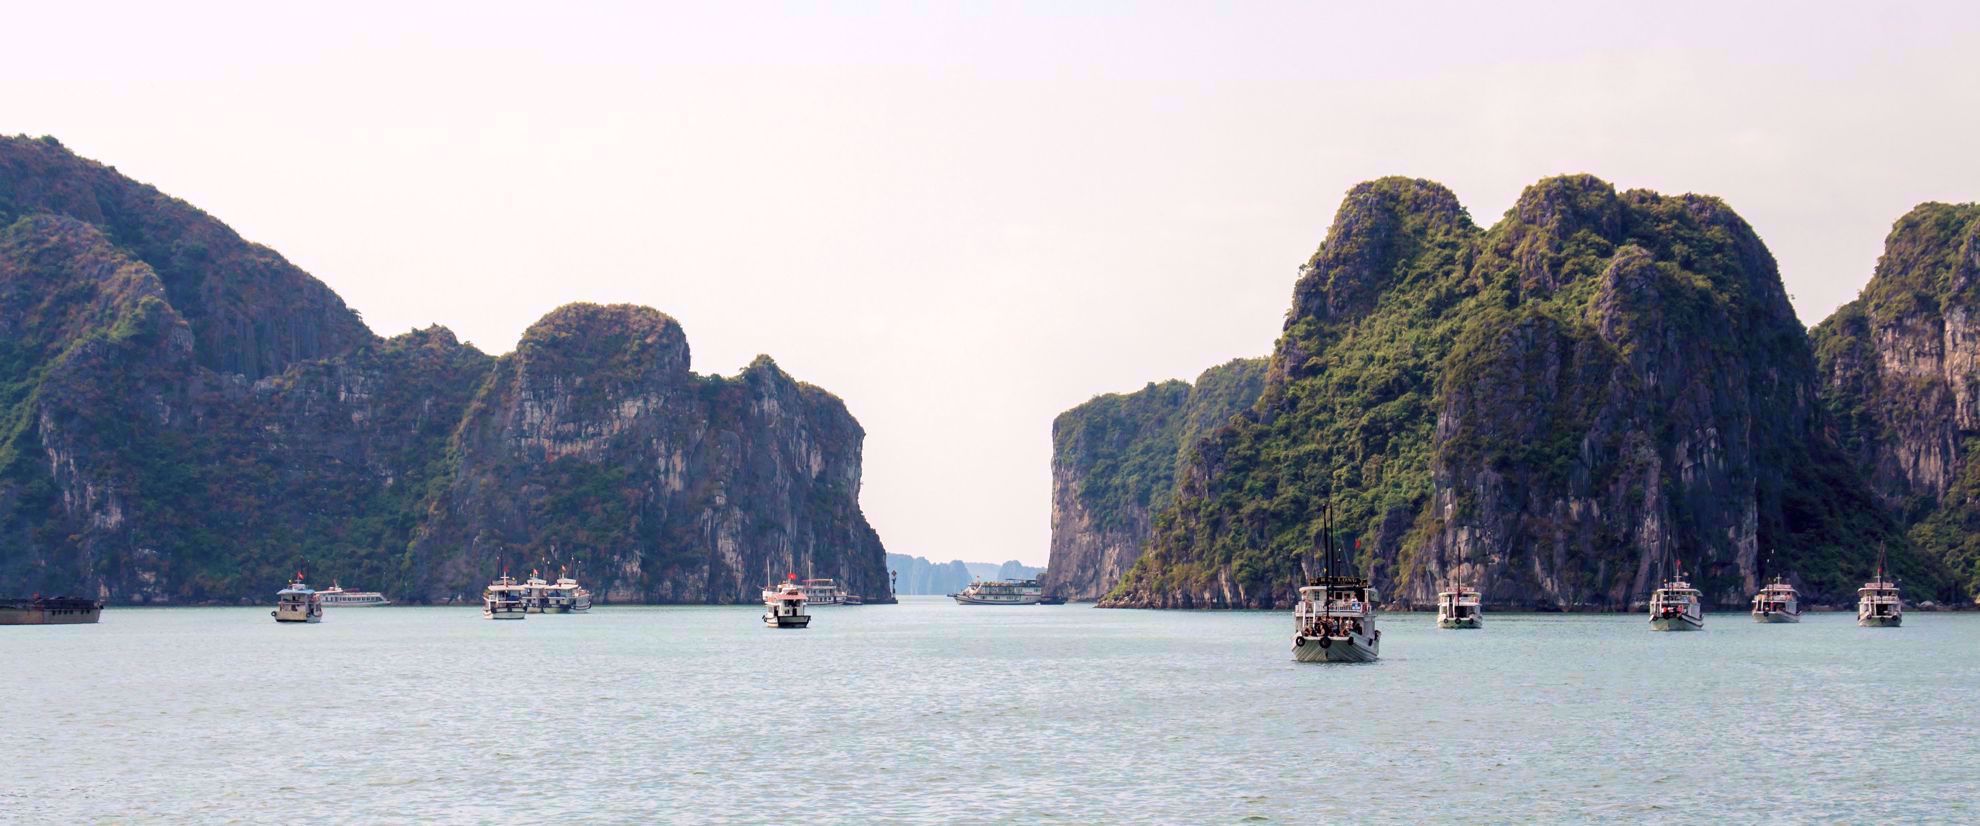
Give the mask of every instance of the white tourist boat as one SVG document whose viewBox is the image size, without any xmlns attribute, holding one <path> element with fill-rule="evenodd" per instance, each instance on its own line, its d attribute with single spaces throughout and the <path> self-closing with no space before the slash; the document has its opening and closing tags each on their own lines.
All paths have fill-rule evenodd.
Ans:
<svg viewBox="0 0 1980 826">
<path fill-rule="evenodd" d="M 1653 592 L 1649 607 L 1651 628 L 1655 631 L 1690 631 L 1701 630 L 1703 625 L 1702 594 L 1684 579 L 1680 568 L 1674 576 Z"/>
<path fill-rule="evenodd" d="M 1294 610 L 1296 632 L 1292 642 L 1295 658 L 1301 662 L 1368 662 L 1379 658 L 1380 632 L 1376 627 L 1374 592 L 1365 578 L 1342 576 L 1325 576 L 1312 579 L 1310 584 L 1299 589 L 1300 598 Z"/>
<path fill-rule="evenodd" d="M 500 620 L 525 620 L 527 609 L 525 595 L 525 586 L 516 583 L 512 576 L 505 574 L 490 584 L 484 591 L 484 618 Z"/>
<path fill-rule="evenodd" d="M 1762 623 L 1799 623 L 1802 611 L 1799 606 L 1797 589 L 1777 575 L 1774 580 L 1755 594 L 1751 611 L 1754 621 Z"/>
<path fill-rule="evenodd" d="M 1039 603 L 1043 595 L 1043 588 L 1036 579 L 1024 580 L 996 581 L 974 581 L 960 593 L 948 595 L 962 605 L 1034 605 Z"/>
<path fill-rule="evenodd" d="M 1375 603 L 1377 596 L 1366 578 L 1334 574 L 1336 549 L 1332 540 L 1331 505 L 1323 511 L 1322 531 L 1325 560 L 1324 573 L 1298 589 L 1299 599 L 1294 608 L 1295 630 L 1292 652 L 1298 662 L 1370 662 L 1378 659 L 1381 635 L 1376 626 Z"/>
<path fill-rule="evenodd" d="M 565 606 L 565 612 L 577 613 L 588 611 L 592 606 L 591 594 L 573 578 L 560 574 L 560 578 L 551 586 L 552 600 Z"/>
<path fill-rule="evenodd" d="M 1482 629 L 1482 608 L 1480 592 L 1467 588 L 1460 584 L 1453 584 L 1452 588 L 1439 593 L 1437 627 L 1441 629 Z"/>
<path fill-rule="evenodd" d="M 1864 627 L 1900 627 L 1903 619 L 1903 609 L 1898 584 L 1886 575 L 1884 559 L 1880 556 L 1876 577 L 1859 589 L 1858 625 Z"/>
<path fill-rule="evenodd" d="M 825 578 L 804 579 L 800 586 L 808 604 L 814 606 L 824 606 L 845 604 L 845 594 L 833 579 Z"/>
<path fill-rule="evenodd" d="M 276 609 L 270 613 L 277 622 L 304 623 L 319 623 L 323 617 L 323 606 L 319 594 L 304 583 L 301 573 L 285 588 L 278 592 Z"/>
<path fill-rule="evenodd" d="M 807 628 L 810 620 L 806 607 L 808 601 L 803 586 L 788 582 L 778 586 L 766 587 L 763 591 L 765 610 L 762 618 L 765 626 L 772 628 Z"/>
<path fill-rule="evenodd" d="M 526 613 L 547 614 L 569 613 L 571 606 L 569 596 L 558 589 L 540 576 L 538 571 L 532 569 L 530 577 L 521 585 Z"/>
<path fill-rule="evenodd" d="M 333 586 L 318 593 L 322 603 L 325 607 L 360 607 L 389 605 L 390 601 L 378 592 L 347 591 L 333 580 Z"/>
</svg>

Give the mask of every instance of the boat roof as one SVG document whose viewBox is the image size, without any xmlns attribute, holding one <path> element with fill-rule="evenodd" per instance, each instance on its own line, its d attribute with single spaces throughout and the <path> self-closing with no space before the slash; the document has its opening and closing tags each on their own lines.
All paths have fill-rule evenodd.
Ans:
<svg viewBox="0 0 1980 826">
<path fill-rule="evenodd" d="M 314 590 L 306 586 L 299 588 L 290 587 L 278 591 L 278 596 L 287 595 L 293 595 L 316 594 Z"/>
</svg>

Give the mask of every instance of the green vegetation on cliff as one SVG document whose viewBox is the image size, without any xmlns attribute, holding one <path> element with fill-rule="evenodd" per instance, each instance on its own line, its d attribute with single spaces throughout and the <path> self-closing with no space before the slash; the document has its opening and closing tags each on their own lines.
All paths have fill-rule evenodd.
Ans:
<svg viewBox="0 0 1980 826">
<path fill-rule="evenodd" d="M 1154 513 L 1166 506 L 1176 490 L 1178 469 L 1187 465 L 1201 439 L 1253 404 L 1262 388 L 1266 359 L 1237 359 L 1202 372 L 1193 385 L 1175 381 L 1152 384 L 1135 393 L 1101 395 L 1057 417 L 1054 422 L 1052 538 L 1044 585 L 1053 593 L 1070 599 L 1089 600 L 1101 597 L 1140 554 L 1149 537 Z"/>
<path fill-rule="evenodd" d="M 1167 504 L 1175 486 L 1175 471 L 1201 437 L 1251 405 L 1260 391 L 1266 359 L 1236 359 L 1203 372 L 1194 385 L 1176 380 L 1150 384 L 1135 393 L 1100 395 L 1054 419 L 1054 465 L 1076 477 L 1076 495 L 1088 511 L 1096 515 L 1100 529 L 1120 528 L 1131 513 L 1157 511 Z"/>
<path fill-rule="evenodd" d="M 884 550 L 857 507 L 861 431 L 836 397 L 788 378 L 765 357 L 734 378 L 690 374 L 685 335 L 653 309 L 571 304 L 544 317 L 509 356 L 494 360 L 436 326 L 380 340 L 326 286 L 202 212 L 45 140 L 0 137 L 0 581 L 12 590 L 91 594 L 119 601 L 192 602 L 266 598 L 293 571 L 389 591 L 402 600 L 441 600 L 475 593 L 502 561 L 582 560 L 589 585 L 609 600 L 726 601 L 754 597 L 771 562 L 838 578 L 873 599 L 885 599 Z"/>
<path fill-rule="evenodd" d="M 1980 481 L 1980 468 L 1968 460 L 1980 440 L 1980 204 L 1924 203 L 1894 223 L 1874 275 L 1856 300 L 1844 306 L 1810 332 L 1823 379 L 1822 396 L 1830 437 L 1872 483 L 1879 498 L 1909 530 L 1910 538 L 1924 554 L 1947 568 L 1963 593 L 1944 594 L 1948 599 L 1980 593 Z"/>
<path fill-rule="evenodd" d="M 1911 556 L 1841 455 L 1817 437 L 1814 359 L 1782 289 L 1771 257 L 1746 224 L 1715 198 L 1617 191 L 1591 176 L 1569 176 L 1536 183 L 1492 230 L 1480 231 L 1448 191 L 1428 181 L 1391 178 L 1356 186 L 1305 268 L 1258 406 L 1202 442 L 1142 559 L 1112 592 L 1111 605 L 1270 606 L 1288 601 L 1292 585 L 1317 564 L 1312 552 L 1321 502 L 1332 499 L 1344 544 L 1393 597 L 1425 601 L 1439 578 L 1462 574 L 1498 602 L 1562 608 L 1620 607 L 1640 598 L 1678 561 L 1713 598 L 1736 603 L 1768 562 L 1826 599 L 1846 595 L 1882 543 L 1890 543 L 1904 570 L 1932 588 L 1937 568 Z"/>
</svg>

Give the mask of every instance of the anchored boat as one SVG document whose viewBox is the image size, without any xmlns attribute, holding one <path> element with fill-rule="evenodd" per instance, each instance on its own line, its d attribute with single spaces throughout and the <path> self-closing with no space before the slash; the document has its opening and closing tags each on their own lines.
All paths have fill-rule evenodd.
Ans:
<svg viewBox="0 0 1980 826">
<path fill-rule="evenodd" d="M 319 594 L 304 583 L 302 575 L 298 573 L 297 577 L 285 588 L 278 592 L 278 601 L 275 610 L 270 613 L 277 622 L 319 623 L 323 617 L 323 606 Z"/>
<path fill-rule="evenodd" d="M 833 579 L 825 578 L 804 579 L 800 586 L 808 604 L 816 606 L 837 605 L 844 603 L 844 594 Z"/>
<path fill-rule="evenodd" d="M 38 595 L 27 599 L 10 599 L 0 600 L 0 625 L 93 624 L 99 622 L 103 601 L 72 597 L 44 597 Z"/>
<path fill-rule="evenodd" d="M 318 593 L 322 604 L 327 607 L 360 607 L 389 605 L 390 601 L 378 592 L 345 591 L 334 579 L 332 587 Z"/>
<path fill-rule="evenodd" d="M 1441 629 L 1482 629 L 1482 611 L 1481 596 L 1479 592 L 1454 583 L 1451 589 L 1439 593 L 1437 627 Z"/>
<path fill-rule="evenodd" d="M 523 599 L 526 613 L 548 614 L 567 613 L 570 609 L 570 603 L 561 592 L 540 576 L 538 571 L 532 570 L 530 576 L 522 586 Z"/>
<path fill-rule="evenodd" d="M 790 582 L 778 586 L 765 588 L 763 592 L 765 609 L 762 619 L 767 628 L 807 628 L 810 620 L 806 607 L 807 602 L 805 588 Z"/>
<path fill-rule="evenodd" d="M 1688 631 L 1701 630 L 1703 625 L 1702 606 L 1702 594 L 1684 579 L 1680 568 L 1678 572 L 1654 591 L 1650 601 L 1650 624 L 1653 631 Z"/>
<path fill-rule="evenodd" d="M 484 618 L 500 620 L 521 620 L 526 618 L 527 606 L 525 596 L 525 586 L 517 584 L 513 578 L 505 574 L 488 585 L 484 592 Z"/>
<path fill-rule="evenodd" d="M 1036 579 L 1002 581 L 974 581 L 960 593 L 948 595 L 960 604 L 967 605 L 1034 605 L 1039 603 L 1043 596 L 1043 589 Z"/>
<path fill-rule="evenodd" d="M 1884 558 L 1880 555 L 1876 577 L 1859 589 L 1858 625 L 1864 627 L 1900 627 L 1903 617 L 1903 609 L 1898 584 L 1886 575 Z"/>
<path fill-rule="evenodd" d="M 1756 623 L 1799 623 L 1802 612 L 1798 603 L 1798 590 L 1777 575 L 1772 581 L 1753 597 L 1752 617 Z"/>
<path fill-rule="evenodd" d="M 552 600 L 565 606 L 565 612 L 579 613 L 588 611 L 592 606 L 591 594 L 574 579 L 566 575 L 560 575 L 560 579 L 551 587 Z"/>
</svg>

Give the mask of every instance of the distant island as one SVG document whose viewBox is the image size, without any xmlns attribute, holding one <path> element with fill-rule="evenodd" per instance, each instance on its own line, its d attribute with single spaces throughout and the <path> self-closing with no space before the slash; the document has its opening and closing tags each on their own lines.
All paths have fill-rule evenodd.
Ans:
<svg viewBox="0 0 1980 826">
<path fill-rule="evenodd" d="M 833 579 L 870 603 L 889 600 L 884 547 L 859 508 L 863 430 L 836 396 L 788 376 L 766 355 L 731 377 L 691 372 L 687 335 L 672 318 L 645 306 L 574 304 L 554 310 L 528 329 L 512 354 L 490 357 L 438 326 L 380 339 L 323 283 L 192 206 L 72 153 L 53 138 L 0 137 L 0 582 L 23 593 L 72 593 L 119 602 L 162 604 L 266 600 L 294 573 L 387 592 L 400 603 L 469 599 L 501 571 L 570 570 L 604 602 L 755 603 L 762 585 L 790 570 Z"/>
<path fill-rule="evenodd" d="M 886 566 L 896 579 L 897 595 L 945 595 L 959 592 L 973 580 L 1013 580 L 1036 579 L 1045 569 L 1027 566 L 1013 560 L 1002 563 L 971 563 L 958 560 L 945 563 L 936 563 L 919 556 L 890 553 L 886 555 Z"/>
<path fill-rule="evenodd" d="M 1712 603 L 1743 606 L 1766 577 L 1787 576 L 1811 602 L 1849 603 L 1885 548 L 1912 601 L 1970 606 L 1980 583 L 1980 468 L 1969 460 L 1980 425 L 1980 205 L 1923 204 L 1898 220 L 1863 295 L 1810 332 L 1795 317 L 1772 256 L 1753 229 L 1719 198 L 1617 190 L 1597 178 L 1575 174 L 1534 183 L 1496 225 L 1482 230 L 1446 188 L 1425 180 L 1389 177 L 1354 187 L 1294 285 L 1292 305 L 1269 363 L 1232 362 L 1197 379 L 1097 397 L 1054 422 L 1052 579 L 1079 597 L 1121 607 L 1287 607 L 1297 583 L 1319 570 L 1316 527 L 1323 502 L 1335 505 L 1342 546 L 1389 601 L 1427 605 L 1441 584 L 1463 580 L 1494 606 L 1546 610 L 1621 610 L 1638 603 L 1680 563 Z"/>
</svg>

